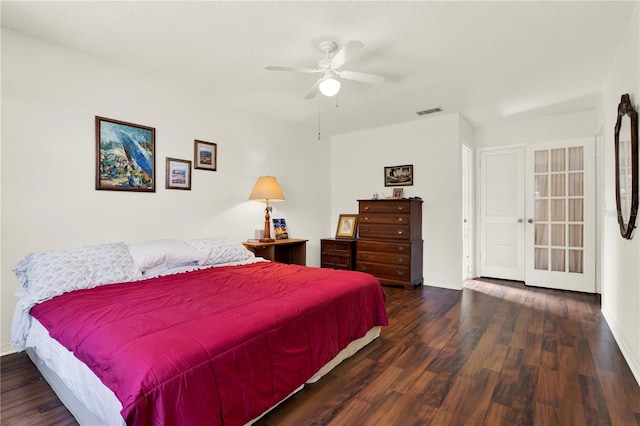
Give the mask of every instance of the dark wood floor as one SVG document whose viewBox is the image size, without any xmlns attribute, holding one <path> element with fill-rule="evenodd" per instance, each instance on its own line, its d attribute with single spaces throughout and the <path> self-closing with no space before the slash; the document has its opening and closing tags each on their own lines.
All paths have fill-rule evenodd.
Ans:
<svg viewBox="0 0 640 426">
<path fill-rule="evenodd" d="M 380 338 L 340 365 L 316 384 L 309 385 L 258 422 L 262 426 L 289 425 L 556 425 L 640 425 L 640 389 L 622 356 L 601 314 L 598 296 L 526 287 L 519 283 L 494 280 L 469 281 L 463 292 L 427 287 L 410 290 L 385 288 L 391 325 L 383 330 Z M 1 357 L 2 395 L 1 424 L 6 425 L 60 425 L 76 424 L 23 353 Z"/>
</svg>

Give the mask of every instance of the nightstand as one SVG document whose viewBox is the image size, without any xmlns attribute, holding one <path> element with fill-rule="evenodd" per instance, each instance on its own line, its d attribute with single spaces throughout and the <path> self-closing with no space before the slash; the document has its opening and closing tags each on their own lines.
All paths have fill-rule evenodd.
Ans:
<svg viewBox="0 0 640 426">
<path fill-rule="evenodd" d="M 355 251 L 356 239 L 351 239 L 328 238 L 324 239 L 321 239 L 321 268 L 328 268 L 350 270 L 355 270 Z"/>
<path fill-rule="evenodd" d="M 243 245 L 257 256 L 272 261 L 289 264 L 306 265 L 306 244 L 307 240 L 299 239 L 284 239 L 271 242 L 243 242 Z"/>
</svg>

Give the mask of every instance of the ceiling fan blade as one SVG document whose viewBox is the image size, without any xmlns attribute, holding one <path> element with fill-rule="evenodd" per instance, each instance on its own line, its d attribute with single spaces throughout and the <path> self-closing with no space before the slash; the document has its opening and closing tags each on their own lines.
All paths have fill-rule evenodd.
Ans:
<svg viewBox="0 0 640 426">
<path fill-rule="evenodd" d="M 320 80 L 319 78 L 309 91 L 305 97 L 305 99 L 311 99 L 315 97 L 318 93 L 319 89 L 319 85 L 322 80 L 322 77 Z"/>
<path fill-rule="evenodd" d="M 307 68 L 296 68 L 277 66 L 265 66 L 266 71 L 267 70 L 284 71 L 289 71 L 307 73 L 315 73 L 320 72 L 320 70 Z"/>
<path fill-rule="evenodd" d="M 357 41 L 348 41 L 341 50 L 338 51 L 330 61 L 337 67 L 339 67 L 345 63 L 351 58 L 359 52 L 364 46 L 363 42 Z"/>
<path fill-rule="evenodd" d="M 373 84 L 380 84 L 386 79 L 382 76 L 371 74 L 352 71 L 343 71 L 338 73 L 339 76 L 345 79 L 354 80 L 366 83 Z"/>
</svg>

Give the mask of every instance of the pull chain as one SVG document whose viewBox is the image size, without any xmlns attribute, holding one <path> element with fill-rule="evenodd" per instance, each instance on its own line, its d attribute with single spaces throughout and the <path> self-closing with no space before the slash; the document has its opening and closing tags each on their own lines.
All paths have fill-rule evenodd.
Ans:
<svg viewBox="0 0 640 426">
<path fill-rule="evenodd" d="M 320 106 L 320 100 L 318 97 L 318 103 L 317 101 L 318 107 L 318 141 L 322 140 L 321 139 L 321 125 Z"/>
</svg>

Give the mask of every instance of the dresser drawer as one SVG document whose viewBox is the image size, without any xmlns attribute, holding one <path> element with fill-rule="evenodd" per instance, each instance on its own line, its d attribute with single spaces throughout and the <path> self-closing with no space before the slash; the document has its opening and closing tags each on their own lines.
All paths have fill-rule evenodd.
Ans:
<svg viewBox="0 0 640 426">
<path fill-rule="evenodd" d="M 408 225 L 410 221 L 410 217 L 409 213 L 366 213 L 360 216 L 360 226 L 371 223 L 378 224 L 386 224 L 391 225 L 404 224 Z"/>
<path fill-rule="evenodd" d="M 411 251 L 411 243 L 398 242 L 384 241 L 357 240 L 357 253 L 364 252 L 380 252 L 394 254 L 402 254 L 404 253 L 409 254 Z"/>
<path fill-rule="evenodd" d="M 365 252 L 359 251 L 357 254 L 357 261 L 380 263 L 399 266 L 404 265 L 410 265 L 410 256 L 408 252 L 405 254 L 399 254 L 376 252 Z"/>
<path fill-rule="evenodd" d="M 360 238 L 369 238 L 392 239 L 409 240 L 411 236 L 409 224 L 398 224 L 390 225 L 372 223 L 368 224 L 359 224 L 359 234 Z"/>
<path fill-rule="evenodd" d="M 323 252 L 328 251 L 340 251 L 349 252 L 353 244 L 353 240 L 346 240 L 342 241 L 338 240 L 331 240 L 325 239 L 321 241 L 321 248 Z"/>
<path fill-rule="evenodd" d="M 322 261 L 322 267 L 326 267 L 340 269 L 349 269 L 351 265 L 351 256 L 348 254 L 340 254 L 326 253 L 322 253 L 321 263 Z"/>
<path fill-rule="evenodd" d="M 411 279 L 411 271 L 409 265 L 398 266 L 365 262 L 358 260 L 356 266 L 357 271 L 371 274 L 379 278 L 382 282 L 386 279 L 409 283 Z"/>
<path fill-rule="evenodd" d="M 384 201 L 380 202 L 372 201 L 371 202 L 365 201 L 359 201 L 359 215 L 365 215 L 368 213 L 394 213 L 409 212 L 410 207 L 409 201 Z"/>
</svg>

